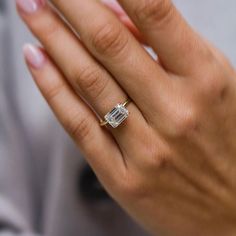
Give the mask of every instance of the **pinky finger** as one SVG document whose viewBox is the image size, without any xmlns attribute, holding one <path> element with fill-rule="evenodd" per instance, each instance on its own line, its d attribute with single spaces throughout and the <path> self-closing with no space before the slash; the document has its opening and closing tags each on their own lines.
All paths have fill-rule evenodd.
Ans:
<svg viewBox="0 0 236 236">
<path fill-rule="evenodd" d="M 102 129 L 99 125 L 99 123 L 95 115 L 82 99 L 77 95 L 67 83 L 64 77 L 42 49 L 27 44 L 24 47 L 24 53 L 27 65 L 38 87 L 58 119 L 65 129 L 78 145 L 81 151 L 100 179 L 105 185 L 109 185 L 114 176 L 119 171 L 114 171 L 114 166 L 120 169 L 124 167 L 122 156 L 116 143 L 107 131 Z"/>
</svg>

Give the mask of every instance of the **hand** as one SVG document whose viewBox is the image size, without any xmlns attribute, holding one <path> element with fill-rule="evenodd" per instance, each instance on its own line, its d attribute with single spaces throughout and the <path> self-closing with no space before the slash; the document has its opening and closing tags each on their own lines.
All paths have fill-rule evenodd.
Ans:
<svg viewBox="0 0 236 236">
<path fill-rule="evenodd" d="M 24 51 L 29 68 L 39 88 L 59 120 L 77 144 L 107 190 L 120 205 L 135 219 L 153 234 L 185 236 L 236 235 L 236 105 L 236 90 L 235 71 L 221 53 L 192 30 L 169 0 L 123 0 L 119 1 L 148 43 L 158 55 L 158 62 L 149 56 L 140 44 L 109 9 L 96 0 L 52 0 L 53 4 L 70 25 L 70 27 L 56 14 L 52 7 L 41 0 L 17 0 L 20 15 L 37 38 L 41 41 L 44 49 L 26 45 Z M 126 121 L 116 129 L 100 127 L 97 116 L 102 117 L 118 103 L 125 101 L 129 96 L 133 101 L 128 107 L 130 115 Z"/>
</svg>

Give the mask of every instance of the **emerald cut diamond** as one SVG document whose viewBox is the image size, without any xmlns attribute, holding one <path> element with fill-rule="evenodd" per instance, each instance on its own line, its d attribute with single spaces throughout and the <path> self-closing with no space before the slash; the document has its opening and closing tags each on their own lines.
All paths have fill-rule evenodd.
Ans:
<svg viewBox="0 0 236 236">
<path fill-rule="evenodd" d="M 113 128 L 117 128 L 120 124 L 128 118 L 129 114 L 129 112 L 126 107 L 122 104 L 119 104 L 115 106 L 110 112 L 106 114 L 104 118 Z"/>
</svg>

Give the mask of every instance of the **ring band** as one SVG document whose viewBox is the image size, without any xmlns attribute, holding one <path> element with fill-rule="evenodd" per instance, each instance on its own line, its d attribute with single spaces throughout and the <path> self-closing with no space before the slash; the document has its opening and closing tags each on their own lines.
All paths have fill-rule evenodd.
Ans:
<svg viewBox="0 0 236 236">
<path fill-rule="evenodd" d="M 112 128 L 116 128 L 119 126 L 128 118 L 129 114 L 129 112 L 127 108 L 128 104 L 132 101 L 128 98 L 123 104 L 120 103 L 116 105 L 113 109 L 104 116 L 104 120 L 101 120 L 100 122 L 100 126 L 106 126 L 108 123 Z"/>
</svg>

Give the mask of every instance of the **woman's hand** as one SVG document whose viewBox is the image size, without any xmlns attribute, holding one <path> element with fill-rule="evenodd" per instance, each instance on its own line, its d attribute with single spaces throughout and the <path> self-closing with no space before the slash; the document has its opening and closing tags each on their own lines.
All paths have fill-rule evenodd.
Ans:
<svg viewBox="0 0 236 236">
<path fill-rule="evenodd" d="M 186 236 L 235 235 L 236 231 L 236 77 L 234 70 L 221 53 L 194 32 L 169 0 L 123 0 L 119 1 L 144 37 L 146 41 L 158 55 L 159 63 L 150 57 L 135 38 L 109 9 L 96 0 L 52 0 L 53 4 L 70 25 L 63 22 L 50 5 L 40 0 L 17 0 L 19 12 L 30 29 L 41 42 L 46 52 L 32 46 L 26 46 L 24 50 L 28 65 L 39 88 L 59 120 L 77 144 L 107 190 L 129 214 L 153 234 Z M 124 102 L 129 96 L 133 102 L 127 106 L 131 114 L 126 121 L 116 129 L 100 127 L 96 114 L 102 117 L 118 103 Z"/>
</svg>

